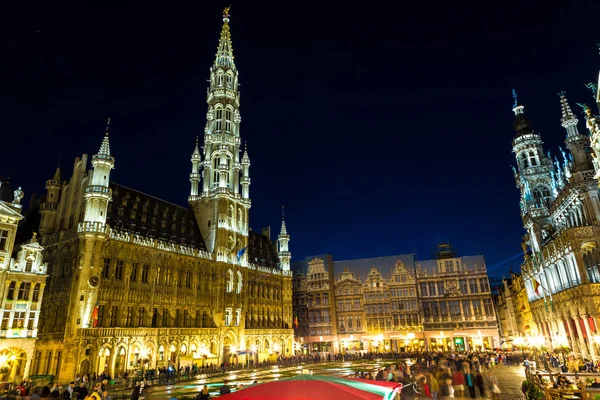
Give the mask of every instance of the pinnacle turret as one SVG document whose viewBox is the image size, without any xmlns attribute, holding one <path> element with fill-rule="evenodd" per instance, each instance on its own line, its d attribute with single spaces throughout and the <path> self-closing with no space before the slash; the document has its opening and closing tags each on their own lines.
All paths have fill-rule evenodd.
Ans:
<svg viewBox="0 0 600 400">
<path fill-rule="evenodd" d="M 230 7 L 226 7 L 223 12 L 223 24 L 221 32 L 215 60 L 215 67 L 220 67 L 235 68 L 231 36 L 229 24 L 230 18 L 229 11 Z"/>
<path fill-rule="evenodd" d="M 281 231 L 278 237 L 278 246 L 279 244 L 278 252 L 278 256 L 280 263 L 280 268 L 287 271 L 290 270 L 291 262 L 291 254 L 289 251 L 289 245 L 290 237 L 287 231 L 284 214 L 284 208 L 282 205 L 282 222 Z"/>
<path fill-rule="evenodd" d="M 57 167 L 52 179 L 54 181 L 60 182 L 61 178 L 60 167 Z"/>
<path fill-rule="evenodd" d="M 576 134 L 576 126 L 578 122 L 578 119 L 572 111 L 568 102 L 566 98 L 566 92 L 563 91 L 559 93 L 562 115 L 561 121 L 561 125 L 568 131 L 568 135 L 571 136 L 574 134 Z M 575 127 L 574 131 L 569 128 Z"/>
<path fill-rule="evenodd" d="M 249 163 L 250 161 L 248 154 L 247 146 L 247 142 L 245 142 L 244 146 L 244 150 L 242 158 L 242 163 Z"/>
<path fill-rule="evenodd" d="M 98 155 L 110 156 L 109 132 L 109 130 L 110 118 L 109 117 L 106 125 L 105 136 L 101 144 L 101 146 L 99 150 Z"/>
<path fill-rule="evenodd" d="M 281 231 L 279 236 L 287 236 L 287 230 L 285 222 L 284 209 L 283 205 L 282 208 L 282 222 Z"/>
</svg>

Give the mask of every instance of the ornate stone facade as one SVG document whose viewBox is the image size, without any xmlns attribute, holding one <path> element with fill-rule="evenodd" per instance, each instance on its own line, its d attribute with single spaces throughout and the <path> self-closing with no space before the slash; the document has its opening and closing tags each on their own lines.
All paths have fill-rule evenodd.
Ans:
<svg viewBox="0 0 600 400">
<path fill-rule="evenodd" d="M 515 101 L 514 111 L 516 136 L 513 141 L 513 148 L 519 168 L 513 170 L 521 196 L 521 214 L 527 234 L 522 238 L 525 259 L 521 269 L 535 327 L 531 327 L 532 332 L 536 331 L 544 337 L 540 344 L 547 347 L 567 345 L 578 355 L 588 358 L 597 358 L 598 350 L 594 338 L 597 334 L 598 299 L 594 294 L 594 285 L 600 283 L 598 242 L 600 244 L 600 205 L 589 136 L 578 133 L 578 119 L 572 111 L 565 96 L 560 93 L 560 104 L 562 113 L 561 124 L 566 130 L 565 144 L 568 149 L 568 156 L 561 148 L 562 162 L 555 158 L 553 165 L 549 152 L 544 156 L 541 138 L 532 128 L 524 113 L 524 108 Z M 590 111 L 586 111 L 589 129 L 593 130 L 595 125 Z"/>
<path fill-rule="evenodd" d="M 41 359 L 33 363 L 33 370 L 46 369 L 60 382 L 70 381 L 75 375 L 106 372 L 115 376 L 127 370 L 208 363 L 240 363 L 293 353 L 292 293 L 287 231 L 283 222 L 278 251 L 267 230 L 260 235 L 249 229 L 249 158 L 246 150 L 240 161 L 240 124 L 238 74 L 233 58 L 228 16 L 225 12 L 217 55 L 211 70 L 207 98 L 208 108 L 202 156 L 197 142 L 192 155 L 191 191 L 188 199 L 190 208 L 178 206 L 111 181 L 110 173 L 115 163 L 110 147 L 108 129 L 97 154 L 92 157 L 92 170 L 87 170 L 87 154 L 75 160 L 73 175 L 68 182 L 60 182 L 60 170 L 46 183 L 47 195 L 41 209 L 40 229 L 50 272 L 36 351 Z"/>
<path fill-rule="evenodd" d="M 498 295 L 498 318 L 500 326 L 501 337 L 503 338 L 504 346 L 510 348 L 514 345 L 518 345 L 520 340 L 515 343 L 515 338 L 521 338 L 534 337 L 538 336 L 537 326 L 533 320 L 530 306 L 524 284 L 522 274 L 516 274 L 511 272 L 511 279 L 503 279 Z"/>
<path fill-rule="evenodd" d="M 21 214 L 22 208 L 20 203 L 23 193 L 20 188 L 16 191 L 6 190 L 7 186 L 0 182 L 0 380 L 4 382 L 8 381 L 15 382 L 29 377 L 34 353 L 35 340 L 38 334 L 38 323 L 46 282 L 46 271 L 47 265 L 43 261 L 42 248 L 38 242 L 35 233 L 30 241 L 20 246 L 20 250 L 14 259 L 10 256 L 13 252 L 18 222 L 23 218 Z M 31 375 L 36 375 L 37 371 L 32 371 Z"/>
<path fill-rule="evenodd" d="M 432 349 L 462 349 L 493 348 L 499 346 L 497 322 L 483 256 L 457 257 L 452 253 L 434 260 L 415 261 L 413 254 L 376 258 L 334 262 L 327 268 L 329 256 L 319 256 L 307 262 L 308 273 L 305 277 L 299 270 L 294 276 L 294 310 L 297 316 L 307 311 L 309 317 L 304 327 L 302 318 L 296 334 L 301 342 L 308 343 L 307 351 L 337 352 L 360 351 L 381 352 Z M 318 332 L 321 327 L 315 324 L 316 314 L 333 317 L 335 321 L 328 336 Z M 322 301 L 318 304 L 310 300 L 309 277 L 316 287 L 328 296 L 328 311 Z M 335 272 L 339 272 L 339 279 L 335 282 L 334 299 L 326 288 Z M 452 262 L 452 269 L 446 264 Z"/>
</svg>

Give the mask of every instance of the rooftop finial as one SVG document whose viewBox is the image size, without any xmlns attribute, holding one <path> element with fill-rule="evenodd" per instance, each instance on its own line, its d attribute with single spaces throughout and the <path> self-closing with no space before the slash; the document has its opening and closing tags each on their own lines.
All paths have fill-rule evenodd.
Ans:
<svg viewBox="0 0 600 400">
<path fill-rule="evenodd" d="M 516 91 L 513 87 L 512 92 L 512 96 L 514 100 L 514 103 L 513 108 L 516 108 L 518 106 L 517 95 Z"/>
<path fill-rule="evenodd" d="M 196 141 L 195 144 L 197 148 L 198 146 L 199 140 L 197 135 L 196 137 Z"/>
<path fill-rule="evenodd" d="M 229 11 L 231 6 L 227 6 L 223 11 L 223 24 L 219 41 L 217 48 L 217 52 L 214 67 L 220 67 L 231 68 L 235 69 L 233 52 L 230 29 L 229 24 L 230 18 Z"/>
<path fill-rule="evenodd" d="M 110 118 L 108 118 L 106 125 L 105 135 L 108 136 L 109 132 Z"/>
<path fill-rule="evenodd" d="M 596 84 L 592 82 L 585 84 L 584 85 L 591 91 L 593 92 L 594 98 L 597 96 L 597 92 L 598 88 Z"/>
<path fill-rule="evenodd" d="M 284 206 L 282 206 L 282 221 L 284 221 L 285 220 L 284 215 Z"/>
</svg>

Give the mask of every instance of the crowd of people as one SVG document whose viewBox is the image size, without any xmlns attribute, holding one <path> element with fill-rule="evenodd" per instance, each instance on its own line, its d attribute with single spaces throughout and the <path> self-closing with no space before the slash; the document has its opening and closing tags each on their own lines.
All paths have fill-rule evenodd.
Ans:
<svg viewBox="0 0 600 400">
<path fill-rule="evenodd" d="M 494 366 L 500 363 L 508 365 L 522 361 L 518 355 L 508 354 L 485 353 L 414 353 L 402 354 L 399 360 L 386 365 L 373 373 L 369 371 L 356 371 L 354 377 L 370 380 L 398 382 L 403 384 L 402 394 L 404 398 L 425 398 L 434 400 L 466 397 L 477 398 L 490 397 L 494 399 L 499 399 L 501 390 L 496 377 L 492 373 Z"/>
</svg>

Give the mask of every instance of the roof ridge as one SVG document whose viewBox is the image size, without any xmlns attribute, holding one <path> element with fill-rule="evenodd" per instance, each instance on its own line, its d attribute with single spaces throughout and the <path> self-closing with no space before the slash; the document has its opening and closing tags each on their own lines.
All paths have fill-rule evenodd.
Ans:
<svg viewBox="0 0 600 400">
<path fill-rule="evenodd" d="M 167 203 L 176 207 L 184 209 L 192 212 L 191 208 L 179 205 L 178 205 L 167 200 L 162 199 L 150 194 L 143 192 L 139 190 L 128 187 L 118 183 L 114 182 L 111 181 L 109 185 L 116 185 L 122 187 L 122 188 L 134 191 L 162 202 Z"/>
</svg>

